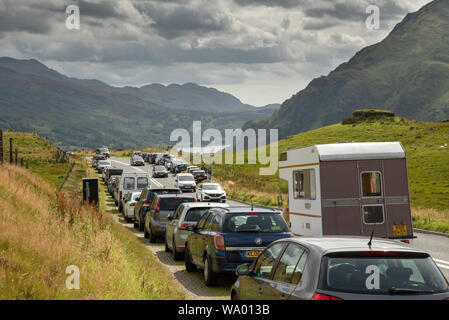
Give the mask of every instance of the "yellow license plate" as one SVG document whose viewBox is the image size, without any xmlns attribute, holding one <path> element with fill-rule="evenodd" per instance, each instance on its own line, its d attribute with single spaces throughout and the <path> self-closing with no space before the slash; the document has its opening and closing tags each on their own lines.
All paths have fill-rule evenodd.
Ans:
<svg viewBox="0 0 449 320">
<path fill-rule="evenodd" d="M 260 250 L 248 250 L 250 251 L 246 251 L 246 257 L 249 258 L 256 258 L 260 255 L 262 251 Z"/>
<path fill-rule="evenodd" d="M 393 228 L 393 234 L 396 236 L 406 236 L 407 234 L 407 226 L 405 225 L 394 225 Z"/>
</svg>

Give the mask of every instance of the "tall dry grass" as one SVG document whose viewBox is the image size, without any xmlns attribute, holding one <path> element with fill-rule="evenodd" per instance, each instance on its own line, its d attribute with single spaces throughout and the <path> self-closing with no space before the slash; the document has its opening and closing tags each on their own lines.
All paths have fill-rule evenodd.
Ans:
<svg viewBox="0 0 449 320">
<path fill-rule="evenodd" d="M 55 192 L 50 185 L 27 170 L 13 166 L 6 165 L 0 168 L 0 299 L 184 299 L 184 293 L 177 288 L 168 272 L 154 259 L 132 234 L 125 233 L 106 216 L 93 207 L 83 205 L 80 201 Z M 65 271 L 68 265 L 77 265 L 80 270 L 80 290 L 68 290 L 65 285 L 67 275 Z"/>
</svg>

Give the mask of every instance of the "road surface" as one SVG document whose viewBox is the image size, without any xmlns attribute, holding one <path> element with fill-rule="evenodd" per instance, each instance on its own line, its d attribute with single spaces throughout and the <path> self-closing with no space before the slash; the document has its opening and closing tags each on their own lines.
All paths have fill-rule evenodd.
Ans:
<svg viewBox="0 0 449 320">
<path fill-rule="evenodd" d="M 144 244 L 148 246 L 155 256 L 173 272 L 175 278 L 185 289 L 190 297 L 194 299 L 228 299 L 234 278 L 229 278 L 220 279 L 217 288 L 210 288 L 205 286 L 203 280 L 202 273 L 186 273 L 183 262 L 174 261 L 171 254 L 165 252 L 163 242 L 155 244 L 151 244 L 143 238 L 143 233 L 133 228 L 133 224 L 127 224 L 121 216 L 117 220 L 137 235 Z M 417 233 L 418 238 L 411 241 L 411 245 L 427 252 L 431 255 L 447 279 L 449 279 L 449 238 L 429 234 Z M 143 167 L 132 167 L 129 163 L 129 159 L 112 157 L 111 160 L 113 166 L 129 171 L 133 171 L 148 172 L 152 177 L 152 165 L 146 165 Z M 171 173 L 168 178 L 151 178 L 151 182 L 152 186 L 161 187 L 161 186 L 174 187 L 174 179 Z M 227 199 L 227 203 L 231 206 L 243 206 L 238 202 Z"/>
</svg>

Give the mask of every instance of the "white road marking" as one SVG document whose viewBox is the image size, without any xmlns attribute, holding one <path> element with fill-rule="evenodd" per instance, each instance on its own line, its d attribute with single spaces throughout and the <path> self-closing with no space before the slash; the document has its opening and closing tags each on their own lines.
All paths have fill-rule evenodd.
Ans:
<svg viewBox="0 0 449 320">
<path fill-rule="evenodd" d="M 158 181 L 153 178 L 150 178 L 150 181 L 155 184 L 155 185 L 159 187 L 162 187 L 165 186 Z M 131 167 L 131 165 L 127 163 L 116 160 L 111 160 L 111 162 L 114 162 L 119 163 L 125 165 L 129 167 Z M 145 171 L 139 168 L 135 167 L 132 167 L 136 170 L 141 172 L 145 172 Z"/>
<path fill-rule="evenodd" d="M 441 268 L 448 269 L 449 271 L 449 266 L 441 265 L 442 264 L 437 264 L 437 266 Z"/>
<path fill-rule="evenodd" d="M 433 258 L 434 261 L 440 263 L 449 265 L 449 262 L 447 261 Z"/>
</svg>

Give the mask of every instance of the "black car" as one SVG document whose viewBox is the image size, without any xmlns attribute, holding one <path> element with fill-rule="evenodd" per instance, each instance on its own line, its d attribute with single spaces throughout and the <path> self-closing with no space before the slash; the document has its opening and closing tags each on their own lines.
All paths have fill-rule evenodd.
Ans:
<svg viewBox="0 0 449 320">
<path fill-rule="evenodd" d="M 192 196 L 183 195 L 163 194 L 156 194 L 152 202 L 149 212 L 145 216 L 144 237 L 149 239 L 150 242 L 155 242 L 157 237 L 161 237 L 165 236 L 166 231 L 166 227 L 169 221 L 169 217 L 173 214 L 181 203 L 190 202 L 197 202 L 196 198 Z"/>
<path fill-rule="evenodd" d="M 183 172 L 187 170 L 187 164 L 183 163 L 180 163 L 176 164 L 173 168 L 172 172 L 175 174 L 177 174 Z"/>
<path fill-rule="evenodd" d="M 243 207 L 230 207 L 228 208 L 214 208 L 205 213 L 196 226 L 185 227 L 187 231 L 192 231 L 187 240 L 185 247 L 185 264 L 187 272 L 193 272 L 199 267 L 204 270 L 204 281 L 207 286 L 215 285 L 219 273 L 229 273 L 233 274 L 238 266 L 244 263 L 252 263 L 266 247 L 274 241 L 292 236 L 287 224 L 282 215 L 278 212 L 267 209 Z"/>
<path fill-rule="evenodd" d="M 192 171 L 192 175 L 194 176 L 195 181 L 197 184 L 204 181 L 208 179 L 208 177 L 205 171 L 203 170 L 195 170 L 197 171 Z"/>
<path fill-rule="evenodd" d="M 315 238 L 297 237 L 299 238 L 279 240 L 266 249 L 252 265 L 240 265 L 236 272 L 239 277 L 231 289 L 231 299 L 252 300 L 260 299 L 279 300 L 362 300 L 407 300 L 411 299 L 428 300 L 449 300 L 449 284 L 430 256 L 426 253 L 397 241 L 381 239 L 371 239 L 364 237 L 320 237 Z"/>
<path fill-rule="evenodd" d="M 153 172 L 153 178 L 166 178 L 168 177 L 168 173 L 167 169 L 163 166 L 161 165 L 157 165 L 159 166 L 155 166 Z"/>
<path fill-rule="evenodd" d="M 121 176 L 123 172 L 123 169 L 115 168 L 107 168 L 106 170 L 105 177 L 105 181 L 109 181 L 110 177 L 113 176 Z"/>
<path fill-rule="evenodd" d="M 142 157 L 137 155 L 133 155 L 131 159 L 131 163 L 130 161 L 131 166 L 145 166 L 145 163 Z"/>
<path fill-rule="evenodd" d="M 146 213 L 148 212 L 151 206 L 153 200 L 156 194 L 181 194 L 181 190 L 177 188 L 155 188 L 150 186 L 143 189 L 139 197 L 139 201 L 136 204 L 134 210 L 134 227 L 139 229 L 140 231 L 144 231 L 144 221 Z"/>
</svg>

